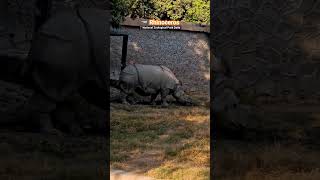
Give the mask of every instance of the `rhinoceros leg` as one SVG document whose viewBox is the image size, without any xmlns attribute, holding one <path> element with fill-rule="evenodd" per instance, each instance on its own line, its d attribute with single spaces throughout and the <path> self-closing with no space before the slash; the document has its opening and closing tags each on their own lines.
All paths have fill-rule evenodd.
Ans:
<svg viewBox="0 0 320 180">
<path fill-rule="evenodd" d="M 57 134 L 57 135 L 61 134 L 61 132 L 54 128 L 50 114 L 56 109 L 56 103 L 50 100 L 46 97 L 43 95 L 39 93 L 35 93 L 30 99 L 27 103 L 27 108 L 29 108 L 32 122 L 39 127 L 40 132 L 42 132 L 52 134 Z"/>
<path fill-rule="evenodd" d="M 129 84 L 121 82 L 119 86 L 121 91 L 121 100 L 123 104 L 127 104 L 127 105 L 131 104 L 127 101 L 127 99 L 129 96 L 133 96 L 134 94 L 134 86 L 133 86 Z"/>
<path fill-rule="evenodd" d="M 83 97 L 78 93 L 75 93 L 66 100 L 66 101 L 67 102 L 62 104 L 62 111 L 66 113 L 67 116 L 64 116 L 64 122 L 66 126 L 65 126 L 70 133 L 76 136 L 84 134 L 87 131 L 92 131 L 96 133 L 105 133 L 108 131 L 107 122 L 107 114 L 106 110 L 92 104 L 91 104 Z M 67 118 L 70 117 L 70 119 Z"/>
<path fill-rule="evenodd" d="M 161 95 L 162 105 L 166 107 L 169 105 L 166 100 L 166 97 L 169 95 L 170 91 L 169 89 L 161 89 L 160 94 L 161 92 Z"/>
<path fill-rule="evenodd" d="M 151 94 L 151 98 L 150 103 L 151 105 L 155 105 L 156 104 L 155 101 L 158 95 L 158 93 L 154 94 Z"/>
<path fill-rule="evenodd" d="M 64 129 L 66 130 L 73 135 L 77 136 L 83 134 L 83 132 L 79 124 L 79 122 L 77 122 L 76 115 L 76 111 L 74 103 L 76 103 L 69 100 L 67 101 L 57 105 L 58 106 L 54 113 L 54 119 L 55 123 L 62 129 Z"/>
</svg>

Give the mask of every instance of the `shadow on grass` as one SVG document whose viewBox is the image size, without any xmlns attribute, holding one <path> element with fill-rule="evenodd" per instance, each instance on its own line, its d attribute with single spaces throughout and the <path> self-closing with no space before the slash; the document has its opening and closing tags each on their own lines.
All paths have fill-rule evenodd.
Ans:
<svg viewBox="0 0 320 180">
<path fill-rule="evenodd" d="M 209 109 L 204 106 L 190 107 L 178 106 L 172 105 L 166 108 L 162 108 L 159 106 L 154 106 L 138 105 L 128 106 L 120 104 L 112 104 L 113 110 L 111 110 L 111 164 L 114 168 L 141 173 L 157 178 L 180 179 L 193 177 L 196 178 L 208 178 L 209 174 L 210 140 L 209 113 Z"/>
<path fill-rule="evenodd" d="M 0 146 L 0 179 L 42 179 L 50 179 L 100 179 L 106 177 L 106 150 L 107 150 L 105 138 L 97 137 L 58 137 L 53 135 L 47 136 L 37 133 L 16 132 L 10 131 L 0 130 L 0 137 L 1 141 Z"/>
<path fill-rule="evenodd" d="M 318 168 L 320 165 L 320 152 L 319 154 L 320 145 L 318 142 L 320 123 L 320 109 L 314 105 L 293 106 L 287 105 L 275 105 L 268 107 L 261 107 L 260 111 L 256 112 L 256 119 L 249 119 L 248 125 L 237 129 L 230 126 L 226 127 L 219 127 L 218 131 L 224 131 L 224 134 L 221 133 L 216 140 L 215 147 L 215 177 L 218 179 L 240 179 L 249 180 L 261 177 L 258 179 L 291 179 L 295 177 L 294 179 L 318 179 L 320 175 Z M 233 134 L 233 136 L 228 136 L 228 134 Z"/>
</svg>

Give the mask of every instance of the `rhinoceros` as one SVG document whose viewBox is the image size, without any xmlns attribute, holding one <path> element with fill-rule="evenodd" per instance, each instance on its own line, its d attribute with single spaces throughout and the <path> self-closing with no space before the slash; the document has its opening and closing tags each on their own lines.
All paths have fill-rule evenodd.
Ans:
<svg viewBox="0 0 320 180">
<path fill-rule="evenodd" d="M 28 59 L 25 64 L 24 75 L 30 77 L 35 88 L 36 92 L 30 100 L 28 105 L 32 112 L 31 119 L 38 123 L 41 131 L 46 132 L 57 132 L 57 130 L 53 125 L 51 113 L 57 108 L 57 103 L 63 102 L 77 92 L 88 82 L 94 82 L 99 85 L 99 88 L 104 89 L 107 93 L 107 77 L 108 71 L 107 66 L 108 52 L 107 44 L 109 36 L 109 30 L 110 12 L 92 8 L 80 8 L 72 10 L 59 12 L 54 15 L 45 22 L 40 28 L 34 37 Z M 105 93 L 100 97 L 104 102 L 104 108 L 106 108 L 107 99 Z M 95 94 L 93 88 L 91 94 Z M 106 120 L 103 124 L 107 125 Z"/>
<path fill-rule="evenodd" d="M 133 64 L 129 64 L 121 71 L 118 84 L 117 85 L 118 89 L 120 89 L 122 93 L 122 103 L 129 104 L 127 100 L 128 97 L 137 94 L 143 96 L 151 96 L 150 104 L 155 104 L 155 100 L 159 94 L 161 94 L 162 106 L 168 106 L 166 99 L 167 95 L 172 95 L 179 103 L 184 104 L 190 104 L 191 100 L 186 96 L 183 90 L 181 81 L 177 79 L 173 72 L 168 68 L 164 66 L 160 65 L 153 65 Z"/>
</svg>

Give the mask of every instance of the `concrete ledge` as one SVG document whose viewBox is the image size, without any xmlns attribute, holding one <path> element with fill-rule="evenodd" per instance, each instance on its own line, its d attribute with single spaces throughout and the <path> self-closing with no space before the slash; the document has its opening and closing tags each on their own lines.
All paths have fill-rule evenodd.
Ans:
<svg viewBox="0 0 320 180">
<path fill-rule="evenodd" d="M 199 24 L 189 23 L 180 21 L 180 25 L 181 29 L 180 30 L 184 31 L 201 32 L 210 33 L 210 27 L 209 25 Z M 122 26 L 126 26 L 137 27 L 145 26 L 146 24 L 141 21 L 146 21 L 149 19 L 137 18 L 133 19 L 129 17 L 126 17 L 124 22 L 121 23 Z"/>
</svg>

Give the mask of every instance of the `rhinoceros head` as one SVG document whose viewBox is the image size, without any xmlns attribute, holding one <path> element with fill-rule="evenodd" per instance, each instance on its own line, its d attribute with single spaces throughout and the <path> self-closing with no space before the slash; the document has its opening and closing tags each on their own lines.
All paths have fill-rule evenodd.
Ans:
<svg viewBox="0 0 320 180">
<path fill-rule="evenodd" d="M 179 85 L 178 83 L 175 89 L 174 94 L 175 97 L 179 97 L 180 98 L 181 96 L 181 99 L 184 95 L 185 97 L 185 90 L 184 92 L 181 82 Z"/>
<path fill-rule="evenodd" d="M 182 86 L 182 84 L 181 84 L 177 85 L 177 86 L 175 90 L 174 95 L 177 99 L 180 104 L 187 105 L 187 106 L 190 105 L 194 105 L 194 103 L 192 99 L 186 94 Z"/>
</svg>

